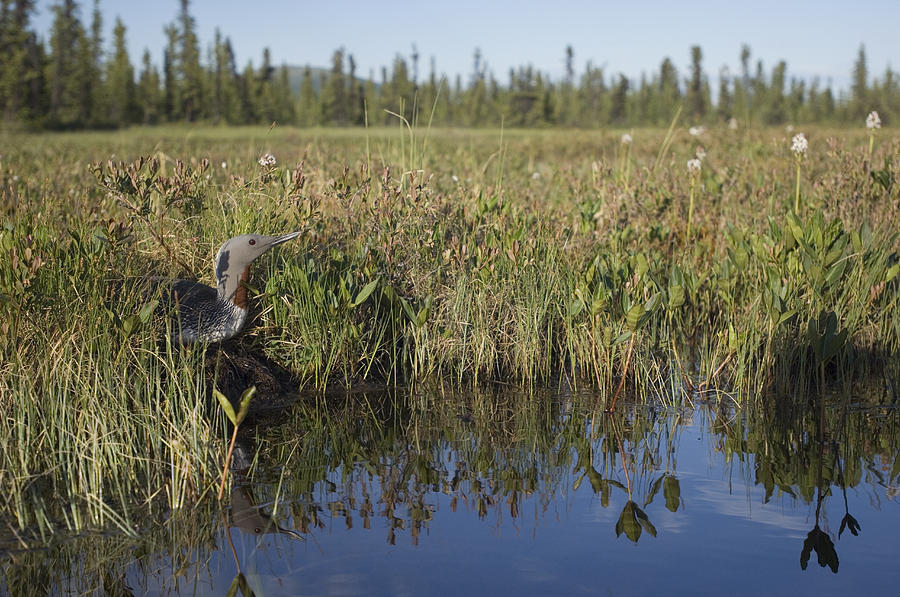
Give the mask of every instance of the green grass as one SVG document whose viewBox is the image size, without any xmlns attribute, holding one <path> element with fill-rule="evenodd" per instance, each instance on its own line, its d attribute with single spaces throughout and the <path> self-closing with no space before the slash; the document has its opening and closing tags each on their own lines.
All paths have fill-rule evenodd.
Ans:
<svg viewBox="0 0 900 597">
<path fill-rule="evenodd" d="M 722 126 L 695 140 L 684 130 L 636 130 L 627 152 L 620 144 L 621 131 L 332 130 L 179 128 L 4 137 L 0 169 L 0 206 L 6 217 L 0 233 L 0 487 L 0 513 L 22 527 L 115 525 L 133 529 L 131 509 L 178 508 L 204 499 L 217 480 L 226 432 L 224 416 L 206 408 L 213 353 L 168 347 L 164 327 L 146 308 L 148 276 L 193 277 L 212 284 L 212 257 L 223 240 L 239 233 L 304 231 L 302 238 L 262 258 L 255 268 L 252 328 L 227 346 L 229 352 L 261 354 L 296 376 L 298 390 L 312 391 L 364 381 L 413 386 L 429 382 L 468 390 L 499 382 L 527 387 L 565 382 L 590 391 L 592 406 L 603 407 L 617 395 L 671 403 L 707 396 L 761 411 L 771 399 L 801 404 L 824 384 L 848 389 L 886 367 L 895 378 L 900 329 L 898 258 L 900 138 L 881 130 L 871 157 L 865 131 L 809 130 L 810 148 L 801 170 L 799 213 L 794 213 L 797 172 L 788 134 L 780 130 L 729 131 Z M 693 186 L 685 164 L 701 144 L 708 155 Z M 256 161 L 266 151 L 277 156 L 277 167 L 263 168 Z M 690 234 L 686 228 L 690 201 L 694 204 Z"/>
</svg>

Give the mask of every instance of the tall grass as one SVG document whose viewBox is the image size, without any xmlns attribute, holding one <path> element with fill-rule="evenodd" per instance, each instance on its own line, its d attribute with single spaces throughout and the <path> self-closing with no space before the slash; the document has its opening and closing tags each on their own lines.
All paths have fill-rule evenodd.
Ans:
<svg viewBox="0 0 900 597">
<path fill-rule="evenodd" d="M 7 139 L 0 169 L 0 205 L 8 219 L 0 234 L 0 369 L 2 511 L 23 527 L 114 525 L 134 529 L 134 508 L 182 507 L 202 499 L 216 481 L 226 433 L 224 417 L 205 407 L 215 369 L 212 352 L 169 346 L 164 322 L 153 316 L 148 275 L 193 277 L 212 284 L 212 256 L 222 240 L 239 233 L 305 231 L 303 239 L 262 258 L 251 281 L 255 317 L 248 332 L 225 347 L 230 352 L 261 354 L 295 376 L 297 389 L 313 390 L 365 381 L 415 385 L 436 380 L 463 389 L 499 382 L 526 385 L 567 382 L 591 390 L 593 405 L 611 405 L 620 391 L 639 400 L 677 401 L 709 394 L 757 408 L 764 394 L 802 402 L 824 382 L 849 386 L 895 358 L 900 343 L 898 210 L 900 142 L 885 137 L 869 160 L 863 132 L 814 130 L 804 167 L 809 180 L 803 220 L 792 213 L 793 161 L 785 134 L 765 129 L 736 137 L 724 128 L 709 131 L 690 238 L 683 235 L 692 189 L 682 166 L 695 151 L 691 139 L 673 124 L 669 131 L 634 130 L 626 181 L 618 176 L 618 132 L 470 132 L 415 129 L 351 131 L 151 129 L 123 133 L 25 136 Z M 256 163 L 263 152 L 273 152 L 279 164 L 267 168 Z"/>
</svg>

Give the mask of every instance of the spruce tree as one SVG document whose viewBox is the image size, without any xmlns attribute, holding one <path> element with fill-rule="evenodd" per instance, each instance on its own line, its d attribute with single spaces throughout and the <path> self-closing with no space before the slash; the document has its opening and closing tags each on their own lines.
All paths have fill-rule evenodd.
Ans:
<svg viewBox="0 0 900 597">
<path fill-rule="evenodd" d="M 771 125 L 784 123 L 788 117 L 787 108 L 787 103 L 785 98 L 784 91 L 786 80 L 786 62 L 780 61 L 772 71 L 771 82 L 766 97 L 767 98 L 764 116 L 765 122 Z"/>
<path fill-rule="evenodd" d="M 372 125 L 370 124 L 377 123 L 383 113 L 380 103 L 380 97 L 375 85 L 374 77 L 374 73 L 370 71 L 370 75 L 364 86 L 363 97 L 363 108 L 364 112 L 361 116 L 365 124 Z"/>
<path fill-rule="evenodd" d="M 348 123 L 352 125 L 358 125 L 363 124 L 363 110 L 364 108 L 362 98 L 363 90 L 357 79 L 356 70 L 356 61 L 351 53 L 348 57 L 348 67 L 349 71 L 347 79 L 347 115 Z"/>
<path fill-rule="evenodd" d="M 297 124 L 302 127 L 309 127 L 318 124 L 317 111 L 318 100 L 316 94 L 312 71 L 308 64 L 303 71 L 303 76 L 300 87 L 297 111 Z"/>
<path fill-rule="evenodd" d="M 84 119 L 89 126 L 108 122 L 107 93 L 103 76 L 104 66 L 104 57 L 102 33 L 103 29 L 103 20 L 98 0 L 94 0 L 94 5 L 92 16 L 90 38 L 85 37 L 83 51 L 85 55 L 81 67 L 80 65 L 83 89 L 82 94 L 86 102 L 83 109 Z"/>
<path fill-rule="evenodd" d="M 134 77 L 134 70 L 128 54 L 125 37 L 126 29 L 121 19 L 117 19 L 114 30 L 114 50 L 112 60 L 108 63 L 107 78 L 107 86 L 109 93 L 107 100 L 109 104 L 109 117 L 113 123 L 119 126 L 123 126 L 136 120 L 137 110 Z"/>
<path fill-rule="evenodd" d="M 254 95 L 256 84 L 256 75 L 251 61 L 248 61 L 242 73 L 237 81 L 237 87 L 240 109 L 240 114 L 238 122 L 243 124 L 258 123 L 259 117 Z"/>
<path fill-rule="evenodd" d="M 278 74 L 274 79 L 272 85 L 272 93 L 274 98 L 275 110 L 275 120 L 280 123 L 287 124 L 291 124 L 295 123 L 295 117 L 293 101 L 293 93 L 290 82 L 288 67 L 283 64 L 278 70 Z"/>
<path fill-rule="evenodd" d="M 730 119 L 734 113 L 734 96 L 732 90 L 731 79 L 728 67 L 724 66 L 720 69 L 719 78 L 719 86 L 718 99 L 716 109 L 719 119 L 723 121 Z"/>
<path fill-rule="evenodd" d="M 167 39 L 167 43 L 163 57 L 163 89 L 162 118 L 167 121 L 174 121 L 180 118 L 177 107 L 177 99 L 180 95 L 180 84 L 177 74 L 177 57 L 178 31 L 176 27 L 170 24 L 163 28 Z"/>
<path fill-rule="evenodd" d="M 0 73 L 0 118 L 7 121 L 39 119 L 44 109 L 44 74 L 42 73 L 43 51 L 34 34 L 28 28 L 30 14 L 35 6 L 32 0 L 1 0 L 0 5 Z"/>
<path fill-rule="evenodd" d="M 612 89 L 611 102 L 609 116 L 609 123 L 615 125 L 624 125 L 628 116 L 627 109 L 627 105 L 629 85 L 628 79 L 620 72 L 618 84 Z"/>
<path fill-rule="evenodd" d="M 659 110 L 656 116 L 656 124 L 664 125 L 670 122 L 674 115 L 681 100 L 681 93 L 679 87 L 677 70 L 671 60 L 667 56 L 661 64 L 658 82 L 659 88 Z"/>
<path fill-rule="evenodd" d="M 181 0 L 178 35 L 180 44 L 178 58 L 178 76 L 181 82 L 177 105 L 180 117 L 190 122 L 205 117 L 203 86 L 203 75 L 200 64 L 199 55 L 199 45 L 195 30 L 195 22 L 189 11 L 189 0 Z"/>
<path fill-rule="evenodd" d="M 275 104 L 272 89 L 272 77 L 274 69 L 271 64 L 271 60 L 270 53 L 268 48 L 264 48 L 261 65 L 252 81 L 252 95 L 255 115 L 258 121 L 264 124 L 270 124 L 276 120 L 275 111 Z"/>
<path fill-rule="evenodd" d="M 592 63 L 588 62 L 582 77 L 579 94 L 580 98 L 580 114 L 579 118 L 580 122 L 588 126 L 599 126 L 607 122 L 606 95 L 606 86 L 602 69 L 594 67 Z"/>
<path fill-rule="evenodd" d="M 50 39 L 51 50 L 47 78 L 50 86 L 49 107 L 49 119 L 53 126 L 70 127 L 82 124 L 82 89 L 78 76 L 79 45 L 83 43 L 84 31 L 77 17 L 77 6 L 74 0 L 66 0 L 53 8 L 55 14 Z"/>
<path fill-rule="evenodd" d="M 691 76 L 688 87 L 687 94 L 687 112 L 689 116 L 696 120 L 701 121 L 705 118 L 709 103 L 708 89 L 702 69 L 702 51 L 700 46 L 691 46 Z"/>
<path fill-rule="evenodd" d="M 326 123 L 340 125 L 348 124 L 347 111 L 346 82 L 343 69 L 344 63 L 344 51 L 341 47 L 333 53 L 332 60 L 332 66 L 320 98 L 324 118 Z"/>
<path fill-rule="evenodd" d="M 223 92 L 223 113 L 225 121 L 230 124 L 247 123 L 244 104 L 245 97 L 242 93 L 242 78 L 237 71 L 235 56 L 230 39 L 226 37 L 221 48 L 221 84 Z"/>
<path fill-rule="evenodd" d="M 150 51 L 145 49 L 142 59 L 142 67 L 137 92 L 137 101 L 139 112 L 139 122 L 146 125 L 159 123 L 163 113 L 163 100 L 160 85 L 160 78 L 159 73 L 151 61 Z"/>
<path fill-rule="evenodd" d="M 862 44 L 858 51 L 857 59 L 854 64 L 852 76 L 851 99 L 850 112 L 851 118 L 858 119 L 865 118 L 871 108 L 869 107 L 870 101 L 868 83 L 868 69 L 865 48 Z"/>
</svg>

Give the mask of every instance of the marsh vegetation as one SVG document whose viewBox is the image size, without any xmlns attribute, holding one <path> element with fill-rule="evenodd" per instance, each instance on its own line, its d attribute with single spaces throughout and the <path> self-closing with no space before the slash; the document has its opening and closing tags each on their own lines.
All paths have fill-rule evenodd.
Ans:
<svg viewBox="0 0 900 597">
<path fill-rule="evenodd" d="M 303 438 L 324 434 L 320 440 L 288 448 L 260 445 L 290 472 L 294 457 L 310 466 L 308 450 L 345 436 L 335 425 L 382 425 L 375 411 L 335 419 L 332 395 L 363 384 L 399 388 L 404 434 L 422 413 L 450 411 L 476 423 L 504 411 L 531 418 L 523 428 L 486 428 L 485 450 L 507 450 L 501 436 L 564 459 L 594 451 L 592 428 L 612 442 L 620 430 L 605 429 L 604 408 L 689 408 L 696 403 L 758 421 L 790 411 L 793 422 L 817 412 L 820 430 L 783 453 L 815 449 L 846 432 L 848 416 L 864 428 L 885 422 L 853 413 L 872 407 L 888 414 L 897 402 L 899 330 L 900 141 L 890 132 L 809 129 L 803 158 L 791 153 L 791 134 L 779 129 L 638 130 L 613 132 L 413 130 L 403 127 L 366 130 L 169 128 L 121 132 L 5 136 L 0 161 L 0 326 L 0 487 L 0 518 L 24 546 L 60 530 L 112 529 L 125 538 L 139 534 L 142 521 L 212 507 L 230 430 L 225 416 L 210 399 L 213 389 L 234 393 L 222 380 L 249 358 L 272 371 L 270 388 L 257 387 L 259 409 L 285 387 L 302 396 Z M 302 237 L 259 259 L 250 282 L 252 321 L 246 333 L 220 346 L 174 347 L 145 282 L 152 277 L 213 280 L 212 257 L 223 240 L 242 232 L 282 233 L 300 229 Z M 573 480 L 546 478 L 529 464 L 494 456 L 504 482 L 570 485 Z M 570 394 L 565 425 L 546 436 L 528 431 L 560 420 L 539 399 L 541 387 Z M 365 461 L 372 442 L 347 440 L 316 457 L 327 460 L 350 449 L 345 465 Z M 647 530 L 628 481 L 628 535 Z M 893 463 L 887 486 L 897 477 L 895 432 L 882 432 L 884 463 Z M 488 391 L 499 384 L 524 390 L 513 402 L 495 400 Z M 769 484 L 797 492 L 796 484 L 774 470 Z M 430 479 L 428 463 L 411 460 L 405 468 Z M 580 482 L 609 479 L 583 464 Z M 479 397 L 463 408 L 449 393 L 461 391 Z M 747 447 L 748 438 L 740 433 L 722 445 Z M 802 486 L 803 500 L 831 482 Z M 845 456 L 844 472 L 856 471 L 860 458 Z M 473 485 L 471 500 L 497 501 Z M 322 478 L 317 476 L 291 495 L 307 494 Z M 403 444 L 422 450 L 421 438 L 404 436 Z M 667 504 L 675 487 L 663 479 Z"/>
</svg>

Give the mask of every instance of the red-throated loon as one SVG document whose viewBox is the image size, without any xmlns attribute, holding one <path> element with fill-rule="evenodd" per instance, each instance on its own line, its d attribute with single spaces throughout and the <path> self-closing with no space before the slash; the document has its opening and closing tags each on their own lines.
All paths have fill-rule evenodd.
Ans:
<svg viewBox="0 0 900 597">
<path fill-rule="evenodd" d="M 245 234 L 231 238 L 220 247 L 215 260 L 216 288 L 188 280 L 175 280 L 172 285 L 172 297 L 178 315 L 173 324 L 173 338 L 182 345 L 197 342 L 217 342 L 230 338 L 240 332 L 246 322 L 248 311 L 247 288 L 242 284 L 249 279 L 249 269 L 251 262 L 273 247 L 296 238 L 300 232 L 277 236 L 268 236 L 256 234 Z"/>
</svg>

